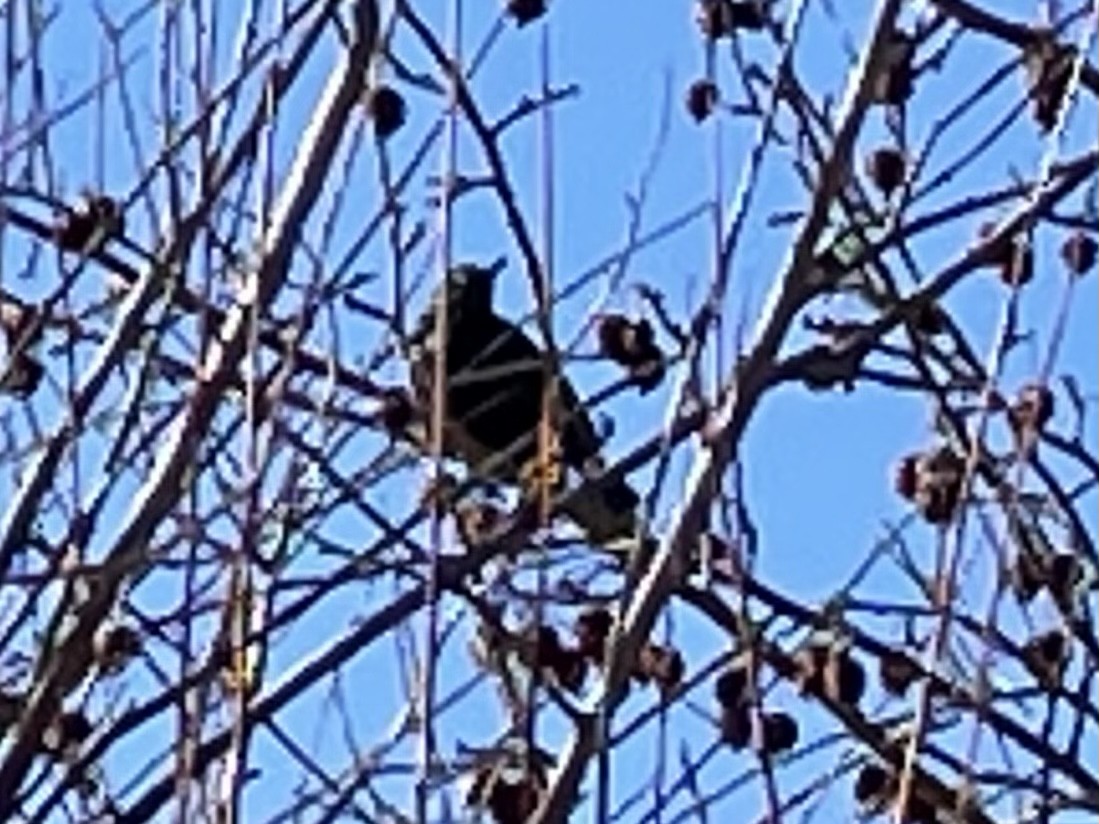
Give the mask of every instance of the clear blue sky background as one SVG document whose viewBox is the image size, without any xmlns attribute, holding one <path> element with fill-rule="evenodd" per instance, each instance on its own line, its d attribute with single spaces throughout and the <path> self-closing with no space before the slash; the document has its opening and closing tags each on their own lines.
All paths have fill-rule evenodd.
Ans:
<svg viewBox="0 0 1099 824">
<path fill-rule="evenodd" d="M 635 189 L 653 146 L 665 103 L 670 127 L 644 210 L 643 234 L 713 197 L 713 124 L 694 125 L 681 106 L 685 86 L 703 73 L 703 52 L 689 3 L 590 3 L 556 0 L 549 16 L 554 84 L 578 83 L 580 95 L 554 108 L 556 283 L 563 286 L 623 245 L 628 217 L 624 194 Z M 930 411 L 924 400 L 864 385 L 853 394 L 811 394 L 796 385 L 777 392 L 758 409 L 743 443 L 747 503 L 761 535 L 759 573 L 780 591 L 817 604 L 849 578 L 875 542 L 907 514 L 891 489 L 890 469 L 900 455 L 931 441 Z M 744 317 L 749 332 L 788 248 L 791 229 L 765 226 L 769 214 L 803 207 L 807 199 L 782 152 L 771 153 L 735 258 L 723 360 L 730 362 L 736 318 Z M 632 258 L 627 280 L 658 286 L 678 319 L 693 311 L 711 268 L 712 227 L 704 216 Z M 814 93 L 841 96 L 848 67 L 842 42 L 862 43 L 872 3 L 837 3 L 838 19 L 811 3 L 794 65 Z M 908 113 L 910 143 L 921 147 L 935 118 L 1013 56 L 989 38 L 967 38 L 938 73 L 921 78 Z M 338 681 L 353 712 L 353 736 L 361 748 L 382 740 L 403 699 L 393 642 L 385 641 L 362 654 Z M 391 589 L 346 587 L 279 639 L 271 659 L 271 683 L 392 597 Z M 487 195 L 476 195 L 458 208 L 454 241 L 459 258 L 509 257 L 499 301 L 506 314 L 522 314 L 530 305 L 529 288 L 497 207 Z M 55 107 L 86 88 L 100 61 L 90 4 L 66 3 L 46 42 L 47 94 Z M 1003 386 L 1009 393 L 1042 364 L 1065 276 L 1056 255 L 1061 233 L 1039 231 L 1037 278 L 1023 293 L 1022 314 L 1035 336 L 1010 357 Z M 485 114 L 492 120 L 537 88 L 541 24 L 517 32 L 509 28 L 472 86 Z M 1039 166 L 1041 146 L 1033 120 L 1023 116 L 983 158 L 915 210 L 921 214 L 968 193 L 1008 182 L 1009 169 L 1028 179 Z M 324 764 L 342 763 L 348 751 L 326 686 L 295 702 L 280 719 L 284 729 Z M 1093 398 L 1098 362 L 1095 273 L 1080 283 L 1053 375 L 1072 371 Z M 982 357 L 992 345 L 1006 293 L 994 273 L 970 276 L 948 299 Z M 261 773 L 246 799 L 247 821 L 263 821 L 286 805 L 301 769 L 262 732 L 254 750 Z M 52 146 L 65 196 L 97 177 L 93 109 L 86 109 L 59 126 Z M 148 24 L 126 36 L 123 52 L 137 56 L 127 77 L 147 154 L 155 145 L 148 118 L 158 111 L 156 41 Z M 485 683 L 440 719 L 444 747 L 487 744 L 502 728 L 491 686 Z M 1017 70 L 942 140 L 929 162 L 929 174 L 947 165 L 1018 99 L 1023 78 Z M 349 208 L 337 219 L 334 261 L 378 204 L 374 155 L 364 142 L 348 169 Z M 617 424 L 610 452 L 620 455 L 647 438 L 665 409 L 672 380 L 650 397 L 624 396 L 606 407 Z M 538 235 L 538 133 L 530 120 L 512 130 L 503 146 L 523 208 Z M 331 35 L 283 112 L 276 137 L 283 164 L 337 51 Z M 627 745 L 615 768 L 614 796 L 619 802 L 647 782 L 657 756 L 651 726 Z M 722 119 L 720 134 L 725 206 L 743 170 L 756 127 L 745 119 Z M 958 256 L 990 212 L 924 238 L 914 246 L 928 273 Z M 105 156 L 107 190 L 130 193 L 137 180 L 112 93 Z M 151 748 L 167 746 L 172 730 L 163 718 L 111 751 L 106 767 L 127 782 Z M 678 608 L 672 638 L 688 655 L 689 670 L 711 660 L 728 642 Z M 682 740 L 696 757 L 715 735 L 700 715 L 682 704 L 672 711 L 667 761 L 674 772 Z M 437 98 L 409 89 L 410 124 L 390 144 L 400 165 L 440 110 Z M 417 475 L 408 475 L 363 494 L 398 520 L 415 506 Z M 364 357 L 378 346 L 378 326 L 359 317 L 339 319 L 340 343 L 346 358 Z M 561 305 L 554 320 L 560 341 L 571 339 L 599 296 L 600 281 Z M 754 821 L 764 809 L 761 789 L 754 782 L 711 810 L 717 820 Z M 1094 100 L 1084 97 L 1074 111 L 1063 149 L 1070 157 L 1096 142 Z M 324 525 L 323 536 L 360 548 L 375 534 L 361 517 L 347 508 Z M 96 695 L 92 706 L 119 708 L 152 686 L 148 671 L 134 671 Z M 991 551 L 974 520 L 967 533 L 973 568 L 970 606 L 979 613 L 988 597 L 981 571 Z M 176 607 L 180 586 L 162 573 L 141 587 L 139 601 L 155 615 Z M 780 788 L 790 791 L 836 765 L 841 746 L 780 773 Z M 444 648 L 442 694 L 471 675 L 462 631 Z M 804 718 L 806 738 L 835 728 L 784 687 L 768 703 Z M 912 600 L 915 594 L 882 564 L 860 591 L 864 597 Z M 752 756 L 728 752 L 713 758 L 701 777 L 710 790 L 748 767 Z M 382 445 L 376 437 L 359 434 L 335 459 L 349 473 L 369 461 Z M 847 779 L 827 792 L 816 821 L 851 821 Z M 495 4 L 468 2 L 467 54 L 493 23 Z M 45 294 L 56 282 L 52 254 L 44 254 L 32 279 L 18 281 L 19 294 Z M 425 177 L 440 168 L 432 161 L 406 193 L 413 213 L 433 226 Z M 614 379 L 615 371 L 603 365 L 584 364 L 571 371 L 587 393 Z M 931 563 L 935 533 L 918 522 L 905 531 L 918 560 Z M 355 269 L 388 274 L 384 233 L 365 250 Z M 874 111 L 859 141 L 859 157 L 885 139 L 882 112 Z M 5 287 L 25 259 L 26 245 L 10 237 L 4 249 Z M 41 392 L 32 403 L 48 429 L 58 421 L 57 393 Z M 689 460 L 678 459 L 664 498 L 664 509 L 679 496 Z M 397 53 L 417 71 L 426 68 L 423 52 L 401 36 Z M 1028 20 L 1034 4 L 1020 1 L 981 4 Z M 470 174 L 485 168 L 475 146 L 465 142 L 459 167 Z M 150 237 L 148 223 L 136 207 L 130 215 L 131 236 L 140 243 Z M 653 701 L 651 690 L 635 690 L 624 711 L 627 718 Z M 775 49 L 753 39 L 746 50 L 772 68 Z M 318 572 L 332 567 L 309 549 L 296 570 Z M 698 707 L 715 711 L 708 683 L 690 696 Z M 389 300 L 385 277 L 363 291 L 366 299 Z M 558 746 L 563 727 L 555 720 L 545 725 L 546 746 Z M 719 75 L 723 93 L 744 102 L 725 67 Z M 1057 425 L 1068 428 L 1069 407 L 1059 387 Z M 5 398 L 0 411 L 25 427 L 28 420 Z M 423 15 L 441 21 L 443 3 L 420 3 Z M 406 778 L 393 778 L 393 801 L 404 805 Z M 403 369 L 393 362 L 377 377 L 397 380 Z M 134 3 L 107 2 L 111 15 L 134 9 Z M 670 817 L 687 802 L 682 793 L 664 810 Z M 317 346 L 331 343 L 323 323 L 313 337 Z M 841 313 L 849 304 L 838 301 L 814 313 Z M 1094 527 L 1095 492 L 1087 496 L 1088 523 Z M 106 522 L 96 543 L 103 547 L 113 534 Z M 1038 608 L 1037 624 L 1050 623 L 1053 612 Z M 1097 433 L 1091 422 L 1086 441 L 1094 453 Z M 232 68 L 228 58 L 217 69 L 223 80 Z M 316 218 L 305 237 L 320 238 Z M 447 601 L 446 616 L 457 614 L 459 604 Z M 590 335 L 579 351 L 595 351 Z M 343 151 L 332 168 L 343 174 Z M 899 637 L 897 624 L 878 627 Z M 637 821 L 642 804 L 623 819 Z M 218 3 L 228 20 L 232 3 Z M 98 289 L 94 273 L 82 282 Z M 1012 608 L 1006 625 L 1019 625 Z M 304 255 L 295 274 L 307 273 Z M 632 305 L 619 293 L 614 305 Z M 10 476 L 0 489 L 10 496 Z M 230 32 L 221 33 L 228 54 Z"/>
</svg>

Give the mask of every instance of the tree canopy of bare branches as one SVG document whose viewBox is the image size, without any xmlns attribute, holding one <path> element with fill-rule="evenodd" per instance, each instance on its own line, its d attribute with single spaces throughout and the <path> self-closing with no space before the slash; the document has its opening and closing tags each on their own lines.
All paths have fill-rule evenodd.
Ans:
<svg viewBox="0 0 1099 824">
<path fill-rule="evenodd" d="M 0 109 L 0 822 L 668 822 L 707 821 L 1080 822 L 1099 816 L 1096 594 L 1099 162 L 1096 6 L 1087 2 L 751 0 L 602 4 L 563 0 L 347 0 L 46 3 L 15 0 L 0 6 L 4 48 Z"/>
</svg>

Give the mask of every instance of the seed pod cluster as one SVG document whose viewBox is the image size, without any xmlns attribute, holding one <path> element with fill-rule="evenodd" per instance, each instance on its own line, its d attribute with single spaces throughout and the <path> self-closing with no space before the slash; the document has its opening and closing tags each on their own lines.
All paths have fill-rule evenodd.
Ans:
<svg viewBox="0 0 1099 824">
<path fill-rule="evenodd" d="M 601 354 L 626 369 L 632 380 L 642 394 L 649 392 L 659 384 L 665 374 L 664 355 L 655 342 L 653 329 L 646 319 L 633 321 L 621 315 L 612 314 L 601 317 L 597 328 Z"/>
<path fill-rule="evenodd" d="M 1075 608 L 1076 588 L 1083 577 L 1083 569 L 1077 555 L 1069 550 L 1050 555 L 1041 553 L 1025 545 L 1021 545 L 1011 570 L 1011 585 L 1020 601 L 1028 604 L 1044 587 L 1062 612 L 1072 614 Z"/>
<path fill-rule="evenodd" d="M 926 520 L 934 524 L 946 524 L 953 518 L 959 502 L 965 467 L 965 461 L 946 445 L 927 453 L 914 453 L 903 458 L 897 468 L 894 479 L 894 487 L 901 496 L 913 502 Z"/>
<path fill-rule="evenodd" d="M 407 106 L 402 96 L 393 88 L 384 84 L 379 84 L 366 93 L 365 102 L 367 113 L 373 124 L 375 134 L 381 139 L 387 139 L 400 129 L 405 123 L 407 116 Z"/>
<path fill-rule="evenodd" d="M 862 665 L 850 655 L 850 651 L 835 644 L 813 643 L 798 652 L 795 658 L 797 669 L 797 683 L 803 694 L 826 697 L 838 703 L 856 708 L 865 690 L 866 678 Z"/>
<path fill-rule="evenodd" d="M 1044 131 L 1049 132 L 1054 126 L 1065 97 L 1072 72 L 1073 48 L 1057 44 L 1053 32 L 1045 31 L 1031 42 L 1025 49 L 1025 56 L 1028 90 L 1035 119 Z"/>
<path fill-rule="evenodd" d="M 59 247 L 67 251 L 91 254 L 100 250 L 107 240 L 122 235 L 125 227 L 124 216 L 120 206 L 114 199 L 108 196 L 85 193 L 74 207 L 68 208 L 56 219 L 53 228 L 53 236 Z"/>
<path fill-rule="evenodd" d="M 895 30 L 890 34 L 890 38 L 884 50 L 881 68 L 874 78 L 871 97 L 874 102 L 891 105 L 901 105 L 911 97 L 914 82 L 913 63 L 915 52 L 915 42 L 911 36 L 902 30 Z"/>
<path fill-rule="evenodd" d="M 737 751 L 746 747 L 752 742 L 753 724 L 749 685 L 749 671 L 747 665 L 741 662 L 728 667 L 715 681 L 715 696 L 721 708 L 720 724 L 722 740 Z M 795 747 L 799 736 L 799 729 L 795 720 L 787 713 L 780 711 L 760 713 L 761 725 L 757 739 L 761 748 L 770 755 L 776 755 Z"/>
<path fill-rule="evenodd" d="M 746 2 L 733 2 L 733 0 L 700 0 L 696 5 L 696 21 L 703 35 L 710 41 L 731 37 L 738 30 L 762 30 L 768 23 L 766 3 L 762 0 L 750 0 Z"/>
</svg>

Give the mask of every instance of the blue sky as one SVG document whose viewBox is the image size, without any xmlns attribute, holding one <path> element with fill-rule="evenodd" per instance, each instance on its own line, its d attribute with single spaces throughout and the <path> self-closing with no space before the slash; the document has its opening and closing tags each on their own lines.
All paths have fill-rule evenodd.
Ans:
<svg viewBox="0 0 1099 824">
<path fill-rule="evenodd" d="M 666 113 L 668 128 L 642 215 L 642 235 L 714 198 L 714 146 L 719 144 L 726 209 L 756 134 L 753 121 L 729 117 L 696 126 L 682 109 L 683 90 L 704 71 L 704 57 L 689 3 L 584 3 L 556 0 L 549 16 L 553 84 L 577 83 L 581 93 L 553 108 L 556 284 L 566 285 L 623 246 L 629 217 L 624 195 L 636 189 Z M 897 457 L 932 441 L 931 412 L 925 399 L 863 385 L 854 393 L 811 394 L 799 386 L 784 387 L 765 400 L 749 426 L 742 452 L 748 506 L 762 537 L 758 573 L 776 588 L 807 603 L 820 603 L 852 575 L 869 550 L 908 512 L 891 490 L 890 471 Z M 766 160 L 754 206 L 736 251 L 721 360 L 731 362 L 737 318 L 751 329 L 796 227 L 768 228 L 768 216 L 802 207 L 808 198 L 791 172 L 789 153 L 775 152 Z M 113 92 L 108 97 L 105 136 L 95 138 L 95 109 L 85 108 L 58 126 L 52 143 L 60 193 L 66 196 L 95 181 L 102 161 L 107 191 L 130 193 L 138 179 Z M 626 282 L 656 285 L 679 321 L 695 310 L 711 269 L 712 228 L 706 215 L 632 256 Z M 821 2 L 810 5 L 793 63 L 812 93 L 840 98 L 849 66 L 841 43 L 862 43 L 873 4 L 860 0 L 827 15 Z M 397 672 L 398 643 L 387 639 L 359 656 L 337 679 L 353 714 L 349 725 L 360 748 L 382 741 L 404 699 Z M 919 148 L 942 111 L 1012 58 L 1011 52 L 988 38 L 971 38 L 952 53 L 940 72 L 921 78 L 908 111 L 909 143 Z M 390 583 L 340 589 L 279 638 L 270 660 L 272 682 L 394 596 Z M 530 307 L 530 289 L 496 203 L 483 192 L 460 202 L 454 236 L 456 257 L 490 260 L 503 253 L 508 261 L 498 301 L 505 314 L 520 315 Z M 1003 388 L 1010 393 L 1043 363 L 1065 275 L 1055 256 L 1063 234 L 1043 229 L 1037 234 L 1038 275 L 1021 297 L 1022 321 L 1035 332 L 1007 361 Z M 919 215 L 980 190 L 1034 175 L 1043 147 L 1033 121 L 1025 115 L 1003 133 L 990 151 L 913 209 Z M 484 113 L 494 120 L 538 87 L 541 24 L 506 32 L 471 85 Z M 89 6 L 66 3 L 46 40 L 47 96 L 56 106 L 86 89 L 102 58 Z M 338 260 L 379 204 L 375 155 L 359 124 L 350 124 L 347 143 L 332 163 L 334 182 L 346 178 L 347 206 L 336 215 L 330 261 Z M 1074 373 L 1092 398 L 1099 369 L 1095 273 L 1079 282 L 1053 374 Z M 328 683 L 291 704 L 279 723 L 323 764 L 343 763 L 348 755 Z M 947 299 L 982 359 L 993 344 L 1006 292 L 993 272 L 968 277 Z M 150 118 L 160 113 L 153 18 L 128 33 L 122 52 L 135 60 L 127 76 L 146 157 L 156 152 Z M 301 771 L 266 733 L 259 733 L 254 752 L 262 773 L 246 797 L 247 821 L 263 821 L 284 806 Z M 276 172 L 282 172 L 337 49 L 331 31 L 281 113 L 275 136 Z M 941 140 L 928 162 L 931 171 L 945 167 L 1018 99 L 1022 80 L 1017 69 Z M 538 137 L 534 118 L 512 129 L 502 146 L 520 204 L 537 238 L 540 199 Z M 492 687 L 484 684 L 440 718 L 444 747 L 487 744 L 502 728 Z M 610 454 L 621 455 L 650 436 L 668 401 L 670 382 L 645 398 L 628 393 L 605 407 L 616 423 Z M 363 364 L 381 342 L 376 322 L 340 313 L 319 323 L 310 340 L 319 349 L 338 343 L 347 362 Z M 4 285 L 30 298 L 49 292 L 57 280 L 52 251 L 33 259 L 33 276 L 12 281 L 30 254 L 26 241 L 9 230 L 3 247 Z M 932 273 L 961 254 L 991 211 L 918 239 L 912 246 L 925 272 Z M 614 798 L 619 801 L 646 782 L 657 756 L 652 725 L 626 745 L 615 767 Z M 671 636 L 688 656 L 689 671 L 712 660 L 728 643 L 686 609 L 675 609 Z M 404 87 L 410 107 L 409 124 L 388 145 L 398 168 L 441 111 L 438 97 Z M 106 764 L 128 781 L 151 747 L 166 746 L 174 721 L 163 717 L 113 750 Z M 714 735 L 700 714 L 681 704 L 671 711 L 667 755 L 673 770 L 683 740 L 697 757 Z M 397 521 L 415 507 L 419 469 L 362 493 Z M 383 275 L 362 289 L 365 300 L 389 301 L 387 243 L 384 231 L 355 259 L 352 269 Z M 374 529 L 351 507 L 342 507 L 321 528 L 323 538 L 359 548 L 374 537 Z M 1069 158 L 1095 144 L 1095 100 L 1081 96 L 1060 149 Z M 601 278 L 558 308 L 554 320 L 559 340 L 571 339 L 599 298 Z M 93 706 L 119 708 L 154 685 L 153 675 L 141 668 L 95 693 Z M 180 591 L 176 574 L 160 572 L 141 585 L 137 599 L 154 615 L 176 607 Z M 464 626 L 442 651 L 442 695 L 471 675 Z M 790 791 L 836 766 L 843 744 L 779 772 L 780 788 Z M 361 469 L 383 446 L 378 437 L 356 432 L 332 459 L 346 473 Z M 713 816 L 754 819 L 764 810 L 761 789 L 754 781 L 711 810 Z M 409 215 L 434 230 L 427 176 L 439 173 L 440 161 L 429 162 L 408 190 Z M 835 729 L 785 686 L 768 701 L 805 719 L 805 735 Z M 721 753 L 710 761 L 701 778 L 710 789 L 750 766 L 747 754 Z M 911 599 L 915 594 L 883 565 L 860 590 L 885 599 Z M 975 523 L 970 525 L 973 609 L 987 598 L 980 573 L 990 552 Z M 488 4 L 466 3 L 467 55 L 496 20 Z M 847 784 L 840 780 L 825 796 L 816 821 L 850 821 Z M 583 390 L 590 393 L 616 377 L 612 367 L 584 362 L 569 370 Z M 930 564 L 936 537 L 931 527 L 915 522 L 903 533 L 917 556 Z M 881 111 L 872 111 L 858 142 L 860 157 L 887 138 Z M 661 510 L 677 501 L 691 454 L 682 449 L 674 461 Z M 294 573 L 322 573 L 333 564 L 305 539 Z M 39 393 L 31 404 L 48 431 L 60 418 L 59 393 Z M 405 32 L 396 39 L 396 51 L 409 66 L 427 71 L 424 53 Z M 306 230 L 306 242 L 316 244 L 339 184 L 333 183 Z M 474 142 L 462 140 L 459 167 L 472 174 L 485 168 Z M 127 215 L 132 239 L 148 243 L 151 226 L 139 206 Z M 745 43 L 746 54 L 772 68 L 776 49 L 756 38 Z M 0 410 L 25 439 L 31 419 L 4 398 Z M 983 4 L 1025 21 L 1034 4 L 1021 2 Z M 113 494 L 119 513 L 141 478 L 139 467 Z M 626 718 L 650 705 L 652 691 L 635 689 L 623 712 Z M 722 53 L 719 83 L 732 102 L 742 102 Z M 102 288 L 94 270 L 78 281 L 77 304 Z M 222 30 L 221 79 L 231 71 L 232 31 Z M 92 435 L 81 442 L 81 455 L 94 469 L 102 446 Z M 546 745 L 559 745 L 564 726 L 552 716 L 545 724 Z M 690 695 L 694 705 L 714 712 L 708 683 Z M 399 380 L 404 368 L 393 360 L 376 372 L 378 380 Z M 388 779 L 393 802 L 406 804 L 406 779 Z M 854 312 L 855 305 L 838 299 L 812 314 Z M 416 3 L 427 19 L 443 21 L 442 3 Z M 1054 425 L 1067 428 L 1070 418 L 1062 392 Z M 292 275 L 299 284 L 311 273 L 303 252 Z M 1080 506 L 1094 532 L 1095 491 Z M 610 299 L 620 309 L 638 308 L 624 290 Z M 105 2 L 112 16 L 137 8 L 137 3 Z M 431 265 L 426 244 L 412 260 L 412 270 Z M 94 543 L 105 548 L 114 534 L 107 521 Z M 9 498 L 15 481 L 6 470 L 0 492 Z M 897 624 L 867 624 L 896 639 Z M 231 543 L 236 530 L 225 520 L 218 533 Z M 1096 452 L 1096 428 L 1090 421 L 1085 442 Z M 1052 611 L 1040 605 L 1036 623 L 1052 622 Z M 301 293 L 286 292 L 279 305 L 290 308 Z M 94 349 L 82 346 L 75 363 L 86 364 Z M 671 818 L 685 801 L 682 794 L 665 809 Z M 323 444 L 324 425 L 317 422 L 309 433 Z M 446 617 L 458 615 L 459 603 L 446 602 Z M 80 497 L 96 486 L 92 468 Z M 228 2 L 217 8 L 237 25 Z M 595 352 L 590 334 L 578 351 Z M 790 348 L 809 339 L 794 332 Z M 1022 619 L 1009 608 L 1008 627 Z M 240 109 L 250 111 L 252 86 Z M 62 524 L 43 518 L 49 532 Z"/>
</svg>

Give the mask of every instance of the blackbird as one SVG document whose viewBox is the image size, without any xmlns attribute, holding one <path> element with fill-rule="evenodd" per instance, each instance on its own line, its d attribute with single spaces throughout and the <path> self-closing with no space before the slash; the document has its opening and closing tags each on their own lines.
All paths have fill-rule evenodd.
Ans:
<svg viewBox="0 0 1099 824">
<path fill-rule="evenodd" d="M 436 313 L 445 299 L 446 327 L 445 369 L 447 378 L 443 446 L 446 455 L 465 461 L 480 476 L 511 483 L 519 482 L 535 463 L 538 455 L 538 427 L 542 417 L 546 372 L 543 352 L 518 326 L 494 312 L 492 287 L 502 266 L 483 267 L 465 263 L 450 269 L 445 283 L 437 289 L 410 338 L 411 381 L 416 400 L 429 420 L 435 379 Z M 601 479 L 592 494 L 579 496 L 562 510 L 583 529 L 591 542 L 600 543 L 633 535 L 638 496 L 621 477 L 613 474 Z M 573 386 L 562 375 L 557 378 L 558 413 L 555 430 L 561 463 L 589 480 L 602 472 L 599 437 Z"/>
</svg>

